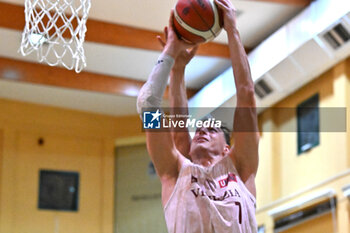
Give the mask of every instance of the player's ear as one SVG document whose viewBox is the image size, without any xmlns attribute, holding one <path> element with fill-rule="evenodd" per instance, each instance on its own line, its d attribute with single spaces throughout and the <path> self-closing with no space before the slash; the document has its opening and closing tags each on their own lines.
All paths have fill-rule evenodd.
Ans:
<svg viewBox="0 0 350 233">
<path fill-rule="evenodd" d="M 225 144 L 224 151 L 226 153 L 228 153 L 230 150 L 230 146 L 227 144 Z"/>
</svg>

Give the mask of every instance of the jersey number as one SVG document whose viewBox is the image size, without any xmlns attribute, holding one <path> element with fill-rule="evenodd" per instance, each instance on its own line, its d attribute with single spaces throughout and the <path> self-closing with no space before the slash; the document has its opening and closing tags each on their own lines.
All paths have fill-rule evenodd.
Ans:
<svg viewBox="0 0 350 233">
<path fill-rule="evenodd" d="M 239 224 L 243 223 L 242 222 L 242 214 L 241 203 L 239 202 L 235 202 L 235 205 L 239 206 L 238 207 L 239 215 L 238 216 Z"/>
</svg>

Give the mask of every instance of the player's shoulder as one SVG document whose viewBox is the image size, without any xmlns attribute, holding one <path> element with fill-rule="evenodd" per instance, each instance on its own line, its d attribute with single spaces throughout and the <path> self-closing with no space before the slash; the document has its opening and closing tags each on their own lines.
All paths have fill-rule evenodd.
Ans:
<svg viewBox="0 0 350 233">
<path fill-rule="evenodd" d="M 191 166 L 193 164 L 192 161 L 191 161 L 180 153 L 179 152 L 178 161 L 178 171 L 180 174 L 181 170 L 182 170 L 186 168 L 187 167 Z"/>
</svg>

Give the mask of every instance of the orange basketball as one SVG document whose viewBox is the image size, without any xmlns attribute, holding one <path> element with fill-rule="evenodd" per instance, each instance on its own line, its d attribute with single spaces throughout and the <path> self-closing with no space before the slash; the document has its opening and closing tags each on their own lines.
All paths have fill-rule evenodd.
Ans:
<svg viewBox="0 0 350 233">
<path fill-rule="evenodd" d="M 209 41 L 213 39 L 218 36 L 222 28 L 223 22 L 222 13 L 218 8 L 213 0 L 178 0 L 174 12 L 174 26 L 176 31 L 180 38 L 186 41 L 194 43 L 201 43 Z"/>
</svg>

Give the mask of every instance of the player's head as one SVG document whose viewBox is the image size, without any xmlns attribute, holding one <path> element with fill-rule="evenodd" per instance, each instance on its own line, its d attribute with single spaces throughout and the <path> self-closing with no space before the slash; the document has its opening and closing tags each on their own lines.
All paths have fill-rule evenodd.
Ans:
<svg viewBox="0 0 350 233">
<path fill-rule="evenodd" d="M 194 136 L 192 140 L 190 151 L 190 156 L 195 155 L 197 156 L 204 153 L 209 153 L 213 155 L 225 155 L 229 150 L 230 146 L 230 134 L 229 130 L 225 127 L 201 127 L 197 128 Z"/>
</svg>

